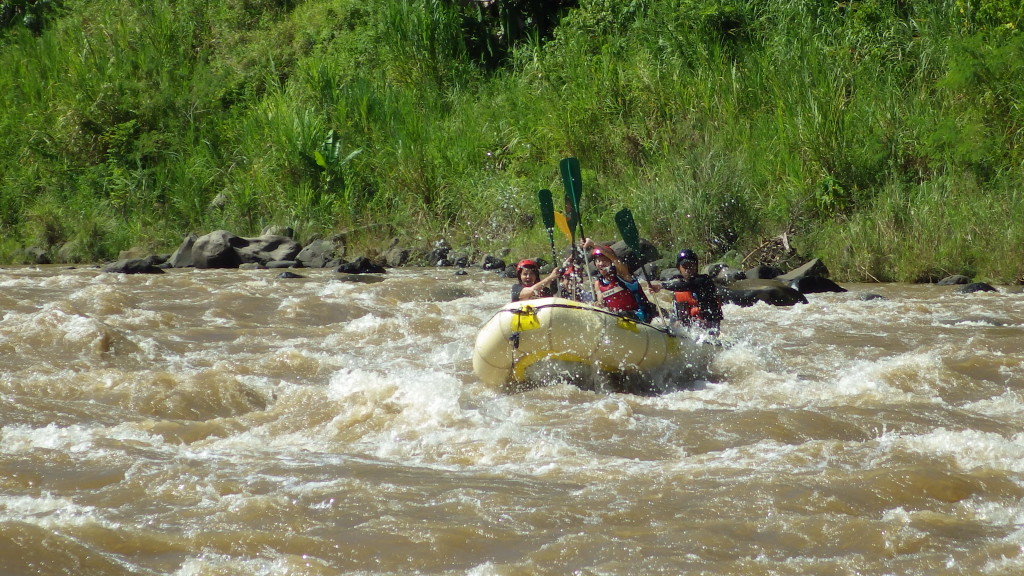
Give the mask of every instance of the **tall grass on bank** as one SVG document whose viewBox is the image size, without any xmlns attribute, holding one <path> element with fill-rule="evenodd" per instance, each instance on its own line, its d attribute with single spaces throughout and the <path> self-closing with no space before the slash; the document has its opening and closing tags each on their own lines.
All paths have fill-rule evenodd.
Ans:
<svg viewBox="0 0 1024 576">
<path fill-rule="evenodd" d="M 784 233 L 804 258 L 823 256 L 838 280 L 913 280 L 953 271 L 1006 282 L 1021 274 L 1021 217 L 1024 50 L 1019 5 L 1005 0 L 952 0 L 920 3 L 705 0 L 580 1 L 572 11 L 528 15 L 526 2 L 502 5 L 518 20 L 493 23 L 474 4 L 435 0 L 250 0 L 246 2 L 69 0 L 36 30 L 8 26 L 0 40 L 0 261 L 24 261 L 24 249 L 35 246 L 57 261 L 105 260 L 134 245 L 170 251 L 184 233 L 222 228 L 253 235 L 270 225 L 291 226 L 302 240 L 338 233 L 368 245 L 397 236 L 425 246 L 442 236 L 476 249 L 544 254 L 547 240 L 536 217 L 536 189 L 561 190 L 557 160 L 574 154 L 582 161 L 587 232 L 608 239 L 617 233 L 611 216 L 623 206 L 633 209 L 643 234 L 668 250 L 688 246 L 740 266 L 779 256 L 757 249 Z"/>
</svg>

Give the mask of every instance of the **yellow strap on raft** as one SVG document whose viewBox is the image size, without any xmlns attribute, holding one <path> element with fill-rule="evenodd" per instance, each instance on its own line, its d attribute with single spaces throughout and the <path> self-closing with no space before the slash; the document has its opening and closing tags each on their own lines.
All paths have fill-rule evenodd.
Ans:
<svg viewBox="0 0 1024 576">
<path fill-rule="evenodd" d="M 622 329 L 630 331 L 638 334 L 640 330 L 638 326 L 636 321 L 632 319 L 624 317 L 619 317 L 617 320 L 617 326 Z"/>
<path fill-rule="evenodd" d="M 541 324 L 536 309 L 532 306 L 526 305 L 516 310 L 511 310 L 512 314 L 511 323 L 511 328 L 513 332 L 518 332 L 540 328 Z"/>
</svg>

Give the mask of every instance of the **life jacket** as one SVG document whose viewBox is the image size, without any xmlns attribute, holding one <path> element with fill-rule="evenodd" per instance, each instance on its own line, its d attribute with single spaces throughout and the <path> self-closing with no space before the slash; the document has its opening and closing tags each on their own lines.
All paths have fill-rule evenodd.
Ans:
<svg viewBox="0 0 1024 576">
<path fill-rule="evenodd" d="M 638 301 L 631 290 L 626 287 L 621 279 L 617 275 L 613 281 L 607 281 L 602 277 L 597 278 L 597 285 L 604 303 L 609 310 L 627 312 L 639 310 L 640 306 Z"/>
<path fill-rule="evenodd" d="M 679 320 L 685 321 L 701 318 L 701 311 L 698 300 L 692 292 L 688 291 L 674 292 L 674 298 L 677 315 Z"/>
</svg>

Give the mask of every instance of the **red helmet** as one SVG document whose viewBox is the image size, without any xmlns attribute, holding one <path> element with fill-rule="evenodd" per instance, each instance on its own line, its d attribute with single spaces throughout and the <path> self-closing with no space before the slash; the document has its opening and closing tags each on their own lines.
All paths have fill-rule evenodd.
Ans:
<svg viewBox="0 0 1024 576">
<path fill-rule="evenodd" d="M 517 276 L 523 269 L 530 268 L 535 269 L 539 269 L 539 265 L 533 260 L 527 259 L 523 259 L 516 264 L 516 270 Z"/>
</svg>

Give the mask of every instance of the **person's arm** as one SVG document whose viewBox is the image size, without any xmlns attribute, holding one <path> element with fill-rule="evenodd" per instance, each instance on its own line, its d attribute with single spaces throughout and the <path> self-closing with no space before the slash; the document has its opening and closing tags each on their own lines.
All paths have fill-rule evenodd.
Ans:
<svg viewBox="0 0 1024 576">
<path fill-rule="evenodd" d="M 520 295 L 521 300 L 533 299 L 535 298 L 542 297 L 543 293 L 541 291 L 555 281 L 558 275 L 558 269 L 554 268 L 546 277 L 540 280 L 535 284 L 529 287 L 522 288 Z"/>
<path fill-rule="evenodd" d="M 691 290 L 690 281 L 689 281 L 677 276 L 669 280 L 662 283 L 661 288 L 667 290 L 675 292 Z"/>
</svg>

